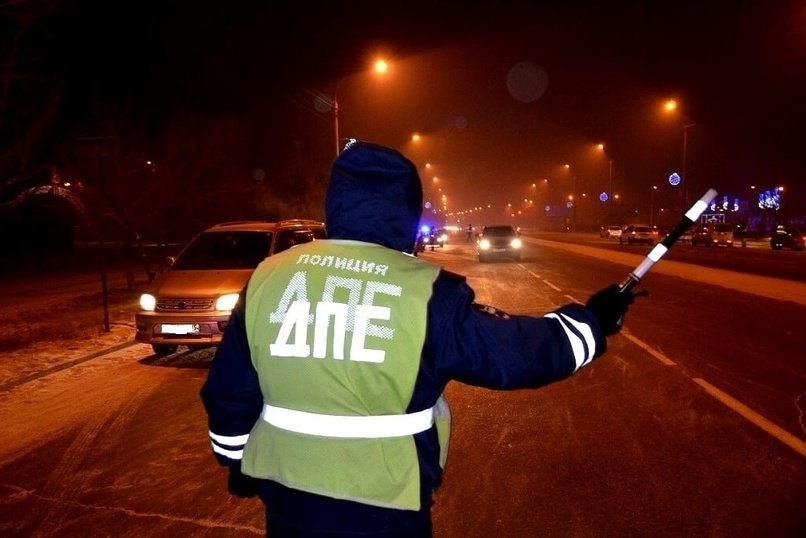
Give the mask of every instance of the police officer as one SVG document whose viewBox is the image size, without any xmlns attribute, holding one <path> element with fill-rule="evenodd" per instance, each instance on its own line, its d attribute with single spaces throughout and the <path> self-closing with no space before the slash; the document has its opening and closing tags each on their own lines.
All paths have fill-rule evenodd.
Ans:
<svg viewBox="0 0 806 538">
<path fill-rule="evenodd" d="M 209 419 L 209 432 L 214 454 L 229 470 L 229 493 L 243 497 L 259 496 L 266 506 L 268 536 L 431 536 L 431 498 L 440 482 L 447 455 L 450 415 L 442 394 L 449 380 L 495 389 L 538 387 L 569 376 L 606 351 L 606 336 L 617 332 L 633 295 L 618 293 L 615 284 L 593 295 L 586 306 L 571 303 L 541 317 L 508 314 L 474 302 L 474 292 L 460 276 L 412 256 L 422 204 L 422 188 L 415 166 L 396 150 L 357 141 L 334 161 L 325 204 L 328 239 L 307 243 L 266 259 L 254 272 L 231 317 L 224 339 L 218 348 L 201 394 Z"/>
</svg>

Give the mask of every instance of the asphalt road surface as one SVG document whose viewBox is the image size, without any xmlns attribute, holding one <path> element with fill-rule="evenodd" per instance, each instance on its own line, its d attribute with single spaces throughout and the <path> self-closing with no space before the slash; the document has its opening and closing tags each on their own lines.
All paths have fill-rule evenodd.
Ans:
<svg viewBox="0 0 806 538">
<path fill-rule="evenodd" d="M 637 300 L 628 314 L 624 332 L 610 339 L 608 354 L 574 376 L 542 389 L 498 392 L 452 383 L 446 392 L 453 412 L 453 437 L 444 483 L 434 498 L 435 537 L 618 536 L 803 536 L 806 532 L 806 401 L 806 330 L 806 283 L 796 279 L 780 279 L 706 268 L 672 260 L 660 262 L 641 284 L 651 295 Z M 158 360 L 147 345 L 135 344 L 0 389 L 4 442 L 0 444 L 0 536 L 259 536 L 265 532 L 260 501 L 237 499 L 226 494 L 226 473 L 215 464 L 208 443 L 205 417 L 198 396 L 213 351 L 182 352 Z M 602 286 L 621 280 L 644 251 L 527 238 L 522 261 L 479 264 L 470 244 L 455 243 L 421 256 L 467 276 L 479 300 L 515 314 L 539 315 L 570 301 L 582 302 Z"/>
</svg>

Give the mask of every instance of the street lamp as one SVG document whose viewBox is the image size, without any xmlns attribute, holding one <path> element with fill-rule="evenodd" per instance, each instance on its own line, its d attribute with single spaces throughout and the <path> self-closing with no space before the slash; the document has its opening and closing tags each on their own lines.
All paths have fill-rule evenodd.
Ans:
<svg viewBox="0 0 806 538">
<path fill-rule="evenodd" d="M 565 164 L 564 167 L 568 170 L 571 175 L 572 181 L 572 195 L 568 197 L 568 202 L 572 211 L 572 226 L 576 232 L 577 218 L 577 180 L 576 173 L 571 170 L 571 164 Z"/>
<path fill-rule="evenodd" d="M 683 128 L 683 151 L 682 174 L 682 190 L 683 208 L 688 207 L 686 194 L 688 181 L 687 174 L 687 159 L 688 137 L 688 130 L 696 125 L 695 123 L 685 124 Z"/>
<path fill-rule="evenodd" d="M 680 180 L 682 190 L 682 204 L 684 209 L 688 207 L 687 198 L 687 185 L 688 181 L 687 174 L 688 133 L 689 129 L 697 125 L 694 122 L 683 125 L 683 137 L 682 176 Z M 674 113 L 678 110 L 678 105 L 677 101 L 673 99 L 668 99 L 663 106 L 664 110 L 669 113 Z"/>
<path fill-rule="evenodd" d="M 334 128 L 335 150 L 336 158 L 340 154 L 341 150 L 340 142 L 339 121 L 339 115 L 338 92 L 346 76 L 337 81 L 334 91 L 332 101 L 332 105 L 334 121 Z M 381 75 L 385 74 L 388 70 L 389 66 L 385 60 L 380 58 L 375 60 L 373 67 L 373 70 L 376 74 Z"/>
<path fill-rule="evenodd" d="M 650 226 L 654 226 L 654 195 L 658 188 L 655 184 L 654 186 L 653 184 L 651 192 L 650 207 Z"/>
</svg>

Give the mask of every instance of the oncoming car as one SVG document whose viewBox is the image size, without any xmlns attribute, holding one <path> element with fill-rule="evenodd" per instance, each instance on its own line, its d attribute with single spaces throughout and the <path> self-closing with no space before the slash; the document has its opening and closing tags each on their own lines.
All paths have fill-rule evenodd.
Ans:
<svg viewBox="0 0 806 538">
<path fill-rule="evenodd" d="M 443 248 L 448 238 L 447 230 L 443 229 L 433 229 L 428 226 L 423 226 L 417 239 L 418 243 L 417 251 L 424 251 L 428 248 L 433 251 L 437 247 Z"/>
<path fill-rule="evenodd" d="M 150 344 L 155 354 L 161 356 L 176 352 L 179 345 L 200 348 L 219 344 L 239 295 L 257 265 L 268 256 L 284 251 L 297 244 L 325 238 L 324 224 L 315 220 L 293 219 L 273 223 L 260 221 L 242 221 L 217 224 L 194 237 L 182 250 L 167 270 L 154 281 L 140 297 L 139 308 L 135 316 L 136 328 L 135 341 Z"/>
<path fill-rule="evenodd" d="M 480 262 L 484 262 L 494 258 L 508 258 L 516 261 L 520 261 L 522 242 L 517 231 L 508 225 L 493 225 L 484 227 L 479 235 L 477 242 L 477 249 Z"/>
</svg>

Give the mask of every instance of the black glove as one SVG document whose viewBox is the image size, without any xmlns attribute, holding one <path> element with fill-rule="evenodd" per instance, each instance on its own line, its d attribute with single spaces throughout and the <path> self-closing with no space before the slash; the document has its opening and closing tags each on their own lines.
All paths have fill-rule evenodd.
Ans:
<svg viewBox="0 0 806 538">
<path fill-rule="evenodd" d="M 228 480 L 228 489 L 229 493 L 241 498 L 249 498 L 257 496 L 260 480 L 244 474 L 237 468 L 231 467 L 230 470 Z"/>
<path fill-rule="evenodd" d="M 623 323 L 624 316 L 629 306 L 634 300 L 633 292 L 619 293 L 619 286 L 614 283 L 591 296 L 585 305 L 591 310 L 598 321 L 605 335 L 609 336 L 616 333 L 620 330 Z"/>
</svg>

